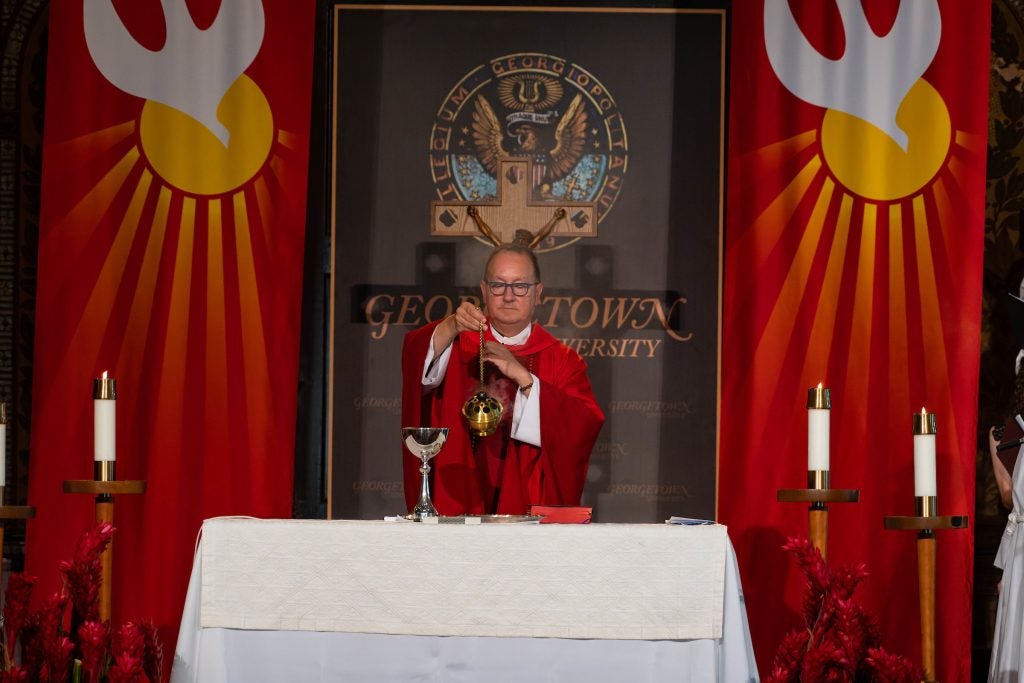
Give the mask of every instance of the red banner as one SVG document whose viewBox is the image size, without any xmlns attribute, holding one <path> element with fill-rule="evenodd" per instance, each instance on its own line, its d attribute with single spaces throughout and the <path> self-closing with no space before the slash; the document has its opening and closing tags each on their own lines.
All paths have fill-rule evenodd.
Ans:
<svg viewBox="0 0 1024 683">
<path fill-rule="evenodd" d="M 989 5 L 927 0 L 827 3 L 767 0 L 736 3 L 733 20 L 729 172 L 724 324 L 720 515 L 736 545 L 760 670 L 765 675 L 784 633 L 803 625 L 800 609 L 802 578 L 792 558 L 780 549 L 786 537 L 808 535 L 807 505 L 776 502 L 777 490 L 807 486 L 808 389 L 822 383 L 831 389 L 831 487 L 860 490 L 860 502 L 828 506 L 829 564 L 865 563 L 870 574 L 854 596 L 880 623 L 884 646 L 921 664 L 915 532 L 883 530 L 884 517 L 915 515 L 915 475 L 912 415 L 923 408 L 937 416 L 936 478 L 938 514 L 968 514 L 973 512 L 987 121 Z M 944 681 L 969 680 L 973 532 L 937 531 L 937 678 Z"/>
<path fill-rule="evenodd" d="M 116 478 L 146 481 L 145 494 L 116 496 L 112 620 L 152 619 L 160 626 L 169 665 L 201 520 L 218 515 L 291 516 L 296 398 L 315 4 L 231 0 L 122 2 L 57 0 L 51 6 L 42 196 L 29 499 L 38 515 L 28 526 L 27 571 L 40 577 L 37 598 L 57 589 L 57 562 L 71 556 L 77 536 L 94 522 L 93 497 L 61 493 L 63 480 L 93 479 L 93 379 L 106 370 L 116 381 Z"/>
</svg>

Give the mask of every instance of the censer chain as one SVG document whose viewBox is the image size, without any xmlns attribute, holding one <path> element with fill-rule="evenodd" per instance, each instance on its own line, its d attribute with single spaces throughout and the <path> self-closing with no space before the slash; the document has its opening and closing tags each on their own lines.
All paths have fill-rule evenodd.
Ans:
<svg viewBox="0 0 1024 683">
<path fill-rule="evenodd" d="M 484 329 L 482 325 L 479 328 L 479 368 L 480 384 L 482 388 L 484 385 Z"/>
</svg>

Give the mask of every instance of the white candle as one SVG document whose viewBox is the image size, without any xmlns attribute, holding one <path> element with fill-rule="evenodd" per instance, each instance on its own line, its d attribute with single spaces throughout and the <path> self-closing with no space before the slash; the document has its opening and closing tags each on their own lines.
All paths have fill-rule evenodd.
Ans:
<svg viewBox="0 0 1024 683">
<path fill-rule="evenodd" d="M 116 381 L 112 378 L 108 378 L 106 370 L 102 377 L 94 379 L 94 458 L 96 462 L 105 461 L 112 462 L 116 460 Z"/>
<path fill-rule="evenodd" d="M 808 471 L 828 471 L 830 454 L 830 390 L 819 383 L 818 387 L 808 389 Z"/>
<path fill-rule="evenodd" d="M 915 413 L 913 422 L 914 428 L 914 491 L 916 497 L 933 497 L 937 496 L 936 473 L 936 422 L 934 413 L 928 413 L 923 406 L 920 413 Z"/>
</svg>

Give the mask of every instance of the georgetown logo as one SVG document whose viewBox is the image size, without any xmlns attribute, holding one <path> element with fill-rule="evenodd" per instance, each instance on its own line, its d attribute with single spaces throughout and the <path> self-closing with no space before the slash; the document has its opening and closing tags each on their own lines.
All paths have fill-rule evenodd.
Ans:
<svg viewBox="0 0 1024 683">
<path fill-rule="evenodd" d="M 493 241 L 527 241 L 541 251 L 565 246 L 584 236 L 597 236 L 597 225 L 610 211 L 622 187 L 628 159 L 626 128 L 612 96 L 598 79 L 582 67 L 558 57 L 536 53 L 521 53 L 500 57 L 477 67 L 453 87 L 438 112 L 430 138 L 430 167 L 439 201 L 433 202 L 431 231 L 433 235 L 489 237 Z"/>
</svg>

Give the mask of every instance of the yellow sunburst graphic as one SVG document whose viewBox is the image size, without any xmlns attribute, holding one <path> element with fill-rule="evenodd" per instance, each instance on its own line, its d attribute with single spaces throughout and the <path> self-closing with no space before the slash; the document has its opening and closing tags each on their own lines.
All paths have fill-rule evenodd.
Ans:
<svg viewBox="0 0 1024 683">
<path fill-rule="evenodd" d="M 837 110 L 827 110 L 820 126 L 753 151 L 738 164 L 752 169 L 749 177 L 760 182 L 790 168 L 775 194 L 760 194 L 762 205 L 755 219 L 730 246 L 730 263 L 757 273 L 757 292 L 736 292 L 728 310 L 742 310 L 753 301 L 760 301 L 753 330 L 740 330 L 745 323 L 727 321 L 726 335 L 751 332 L 756 340 L 750 394 L 766 398 L 763 405 L 781 407 L 806 388 L 839 377 L 843 386 L 844 428 L 858 435 L 885 427 L 889 433 L 907 432 L 912 410 L 927 399 L 929 410 L 941 414 L 944 436 L 952 444 L 960 443 L 950 392 L 955 369 L 949 367 L 948 330 L 956 328 L 955 313 L 939 296 L 956 288 L 957 259 L 963 248 L 960 240 L 968 211 L 964 199 L 969 167 L 984 163 L 985 140 L 953 128 L 943 97 L 928 83 L 919 79 L 900 107 L 897 121 L 909 136 L 906 150 L 868 122 Z M 771 409 L 754 419 L 754 443 L 772 429 Z M 949 474 L 963 478 L 958 467 Z"/>
<path fill-rule="evenodd" d="M 273 141 L 274 124 L 270 106 L 261 90 L 249 77 L 243 75 L 229 89 L 218 108 L 218 118 L 232 134 L 226 147 L 204 126 L 180 111 L 154 101 L 147 101 L 141 114 L 139 128 L 142 148 L 156 172 L 168 183 L 187 192 L 199 195 L 216 195 L 231 191 L 249 181 L 267 160 Z"/>
<path fill-rule="evenodd" d="M 73 305 L 71 337 L 57 372 L 72 372 L 83 363 L 118 371 L 123 387 L 138 387 L 145 377 L 155 402 L 149 427 L 167 436 L 166 448 L 183 447 L 190 437 L 181 435 L 183 412 L 195 404 L 190 381 L 202 377 L 201 424 L 207 444 L 228 446 L 230 437 L 254 425 L 270 425 L 275 411 L 270 362 L 275 342 L 265 323 L 265 312 L 272 308 L 276 278 L 275 264 L 284 253 L 290 264 L 301 263 L 301 248 L 292 244 L 302 225 L 282 225 L 279 218 L 292 196 L 301 196 L 305 189 L 297 186 L 304 173 L 295 160 L 302 158 L 298 136 L 275 127 L 269 102 L 257 84 L 243 74 L 225 96 L 218 111 L 231 136 L 227 147 L 195 120 L 164 105 L 147 100 L 137 118 L 53 146 L 58 167 L 90 170 L 94 177 L 86 186 L 77 173 L 77 199 L 42 239 L 74 257 L 83 269 L 57 275 L 71 285 L 88 288 Z M 43 397 L 47 405 L 61 402 L 59 394 Z"/>
<path fill-rule="evenodd" d="M 938 172 L 949 151 L 951 127 L 949 113 L 941 96 L 927 81 L 919 80 L 909 91 L 897 112 L 896 122 L 904 130 L 913 131 L 905 151 L 891 138 L 873 125 L 855 116 L 833 109 L 826 111 L 821 128 L 822 156 L 841 183 L 854 193 L 871 200 L 893 200 L 916 193 Z"/>
</svg>

